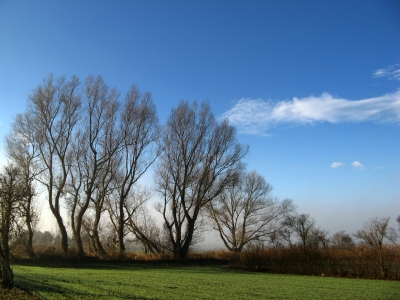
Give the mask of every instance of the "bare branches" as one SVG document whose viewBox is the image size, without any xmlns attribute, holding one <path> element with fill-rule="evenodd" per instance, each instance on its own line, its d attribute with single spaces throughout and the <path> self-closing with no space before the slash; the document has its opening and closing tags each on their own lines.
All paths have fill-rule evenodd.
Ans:
<svg viewBox="0 0 400 300">
<path fill-rule="evenodd" d="M 385 218 L 380 219 L 376 218 L 372 219 L 365 223 L 363 229 L 356 232 L 354 236 L 364 241 L 368 245 L 372 247 L 382 249 L 383 244 L 385 239 L 393 243 L 396 243 L 397 235 L 394 228 L 389 227 L 389 223 L 390 219 L 389 217 Z"/>
<path fill-rule="evenodd" d="M 302 242 L 303 250 L 305 251 L 307 243 L 311 235 L 315 225 L 315 219 L 309 216 L 311 215 L 308 214 L 294 214 L 296 215 L 288 216 L 284 222 L 284 225 L 292 229 Z"/>
<path fill-rule="evenodd" d="M 18 116 L 13 126 L 13 130 L 12 137 L 20 138 L 22 142 L 13 144 L 19 150 L 13 151 L 11 148 L 10 155 L 21 163 L 21 155 L 31 159 L 30 165 L 33 167 L 35 179 L 41 183 L 47 190 L 49 206 L 58 223 L 62 237 L 62 248 L 65 253 L 68 249 L 67 232 L 61 216 L 60 208 L 61 202 L 65 194 L 65 187 L 68 175 L 72 166 L 71 144 L 74 137 L 74 131 L 80 116 L 79 110 L 81 105 L 81 98 L 77 90 L 79 83 L 79 79 L 73 76 L 69 82 L 63 76 L 56 80 L 50 75 L 44 82 L 35 89 L 30 98 L 26 114 Z"/>
<path fill-rule="evenodd" d="M 152 101 L 150 93 L 140 94 L 136 86 L 132 86 L 130 90 L 127 94 L 123 105 L 118 130 L 118 149 L 115 159 L 116 162 L 114 172 L 114 193 L 109 198 L 109 208 L 113 223 L 115 224 L 118 235 L 118 241 L 119 255 L 122 256 L 125 248 L 124 243 L 125 230 L 130 217 L 129 207 L 131 203 L 129 199 L 136 194 L 132 192 L 133 185 L 137 182 L 153 163 L 158 156 L 156 145 L 160 132 L 160 128 L 158 124 L 158 119 L 155 106 Z"/>
<path fill-rule="evenodd" d="M 226 247 L 231 251 L 240 252 L 245 245 L 253 241 L 264 243 L 269 237 L 277 232 L 282 226 L 282 222 L 286 215 L 294 210 L 293 202 L 287 199 L 281 202 L 269 196 L 273 186 L 268 184 L 262 176 L 254 171 L 250 173 L 240 175 L 237 180 L 223 190 L 217 198 L 216 201 L 210 202 L 207 208 L 214 225 Z"/>
<path fill-rule="evenodd" d="M 196 222 L 200 213 L 207 204 L 215 199 L 224 189 L 228 185 L 236 179 L 238 173 L 243 167 L 241 160 L 246 154 L 249 149 L 237 143 L 235 136 L 236 132 L 234 127 L 230 126 L 226 120 L 221 123 L 216 121 L 207 102 L 202 102 L 200 108 L 196 102 L 192 104 L 182 100 L 177 108 L 173 109 L 162 138 L 160 146 L 163 150 L 155 174 L 156 187 L 162 198 L 162 203 L 158 209 L 163 215 L 165 225 L 169 232 L 171 242 L 173 246 L 175 258 L 185 258 L 193 239 L 196 229 Z"/>
</svg>

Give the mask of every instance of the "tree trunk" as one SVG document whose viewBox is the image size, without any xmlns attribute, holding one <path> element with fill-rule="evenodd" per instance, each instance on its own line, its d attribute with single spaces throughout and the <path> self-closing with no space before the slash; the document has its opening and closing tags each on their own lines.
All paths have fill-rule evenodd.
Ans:
<svg viewBox="0 0 400 300">
<path fill-rule="evenodd" d="M 81 235 L 79 234 L 77 234 L 74 238 L 76 245 L 79 259 L 80 258 L 86 257 L 85 256 L 85 255 L 82 242 Z"/>
<path fill-rule="evenodd" d="M 78 256 L 81 258 L 85 257 L 85 255 L 83 247 L 81 234 L 82 228 L 82 223 L 83 217 L 89 205 L 90 198 L 91 197 L 87 196 L 87 199 L 84 205 L 79 212 L 77 216 L 76 225 L 76 230 L 74 230 L 75 239 L 76 245 L 78 252 Z"/>
<path fill-rule="evenodd" d="M 11 287 L 14 285 L 13 282 L 13 273 L 10 266 L 10 262 L 9 259 L 5 258 L 2 256 L 0 256 L 0 268 L 1 286 L 4 287 Z"/>
<path fill-rule="evenodd" d="M 58 199 L 56 199 L 56 205 L 53 205 L 51 197 L 52 193 L 51 188 L 49 191 L 49 200 L 50 208 L 56 220 L 59 227 L 61 238 L 61 247 L 64 254 L 65 255 L 67 255 L 68 251 L 68 236 L 65 225 L 64 226 L 63 220 L 60 213 L 58 203 Z"/>
<path fill-rule="evenodd" d="M 30 257 L 34 257 L 36 256 L 33 249 L 33 237 L 34 233 L 31 225 L 30 222 L 27 222 L 28 235 L 27 240 L 26 250 L 29 256 Z"/>
<path fill-rule="evenodd" d="M 124 242 L 124 238 L 123 225 L 122 223 L 122 227 L 120 223 L 118 231 L 118 255 L 121 260 L 124 256 L 125 247 Z"/>
<path fill-rule="evenodd" d="M 28 256 L 32 258 L 36 256 L 33 249 L 33 239 L 34 231 L 32 227 L 32 210 L 31 205 L 33 200 L 33 196 L 31 192 L 27 200 L 27 207 L 25 213 L 25 222 L 27 227 L 28 233 L 26 244 L 26 250 L 28 254 Z M 28 184 L 27 188 L 29 189 L 30 187 Z"/>
<path fill-rule="evenodd" d="M 93 230 L 93 238 L 95 247 L 96 255 L 101 258 L 102 256 L 103 258 L 106 254 L 106 253 L 100 241 L 99 232 L 98 233 L 98 228 L 100 221 L 101 214 L 101 210 L 96 206 L 95 221 L 94 219 Z"/>
<path fill-rule="evenodd" d="M 174 258 L 177 259 L 182 260 L 186 259 L 189 252 L 189 250 L 193 237 L 194 229 L 194 225 L 196 220 L 196 216 L 190 220 L 188 220 L 187 231 L 187 235 L 185 241 L 183 245 L 181 245 L 181 240 L 177 241 L 176 245 L 174 245 Z"/>
<path fill-rule="evenodd" d="M 59 227 L 61 238 L 61 247 L 64 254 L 65 256 L 68 252 L 68 235 L 62 219 L 60 215 L 61 214 L 54 214 L 56 218 Z"/>
<path fill-rule="evenodd" d="M 119 258 L 122 259 L 124 255 L 125 248 L 124 241 L 124 213 L 123 202 L 124 201 L 120 200 L 119 210 L 118 229 L 118 253 Z"/>
<path fill-rule="evenodd" d="M 8 242 L 8 236 L 4 236 L 4 233 L 3 235 L 2 246 L 0 246 L 0 276 L 1 286 L 4 287 L 11 287 L 14 285 L 13 280 L 13 273 L 11 269 L 10 264 L 9 256 L 10 254 Z M 5 231 L 8 233 L 9 231 L 10 230 Z"/>
</svg>

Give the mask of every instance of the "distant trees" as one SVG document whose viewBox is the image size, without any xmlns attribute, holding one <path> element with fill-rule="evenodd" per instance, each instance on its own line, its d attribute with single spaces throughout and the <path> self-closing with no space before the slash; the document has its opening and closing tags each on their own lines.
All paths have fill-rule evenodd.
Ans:
<svg viewBox="0 0 400 300">
<path fill-rule="evenodd" d="M 360 239 L 370 246 L 381 250 L 385 239 L 386 239 L 394 244 L 397 238 L 397 235 L 394 228 L 390 227 L 389 226 L 390 217 L 380 219 L 374 218 L 370 220 L 365 223 L 363 229 L 356 232 L 354 236 Z"/>
<path fill-rule="evenodd" d="M 297 214 L 289 216 L 288 216 L 284 222 L 284 225 L 291 229 L 298 237 L 301 242 L 302 247 L 305 252 L 307 244 L 312 234 L 312 232 L 314 228 L 315 223 L 315 219 L 309 216 L 311 215 L 308 214 Z"/>
<path fill-rule="evenodd" d="M 386 274 L 385 259 L 383 254 L 383 250 L 384 240 L 386 239 L 392 243 L 396 243 L 397 235 L 394 228 L 390 227 L 389 226 L 390 217 L 380 219 L 374 218 L 370 220 L 365 223 L 363 229 L 356 232 L 354 236 L 360 239 L 367 245 L 373 249 L 375 253 L 377 261 L 380 267 L 381 275 L 383 278 Z"/>
<path fill-rule="evenodd" d="M 343 230 L 334 234 L 331 241 L 333 247 L 340 248 L 348 249 L 355 245 L 353 238 L 347 233 Z"/>
<path fill-rule="evenodd" d="M 270 236 L 275 234 L 283 227 L 282 222 L 286 216 L 294 211 L 294 206 L 291 200 L 286 199 L 281 202 L 271 197 L 270 193 L 272 186 L 266 182 L 264 178 L 254 171 L 249 173 L 243 173 L 239 174 L 238 178 L 229 185 L 218 195 L 214 201 L 209 202 L 207 206 L 209 215 L 212 220 L 214 229 L 218 231 L 219 235 L 227 249 L 234 252 L 241 252 L 244 246 L 253 241 L 264 243 L 270 238 Z"/>
<path fill-rule="evenodd" d="M 234 127 L 229 125 L 226 120 L 219 122 L 215 119 L 207 102 L 203 102 L 199 105 L 195 102 L 191 104 L 187 101 L 181 101 L 177 108 L 173 109 L 167 123 L 160 142 L 161 155 L 154 174 L 156 189 L 162 199 L 158 209 L 163 217 L 166 229 L 169 233 L 170 240 L 175 258 L 182 259 L 186 257 L 197 229 L 199 217 L 207 204 L 213 201 L 222 193 L 224 189 L 238 178 L 240 172 L 243 168 L 241 161 L 248 151 L 248 148 L 241 145 L 236 141 L 236 131 Z"/>
<path fill-rule="evenodd" d="M 399 232 L 400 230 L 400 215 L 399 215 L 396 220 L 397 220 L 399 227 Z"/>
</svg>

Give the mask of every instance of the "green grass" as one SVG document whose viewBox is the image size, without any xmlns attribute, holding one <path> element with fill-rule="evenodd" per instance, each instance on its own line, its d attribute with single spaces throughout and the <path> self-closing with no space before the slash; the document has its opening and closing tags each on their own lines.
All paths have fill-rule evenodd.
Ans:
<svg viewBox="0 0 400 300">
<path fill-rule="evenodd" d="M 107 265 L 94 264 L 71 267 L 14 265 L 15 282 L 18 286 L 28 289 L 41 299 L 182 299 L 329 299 L 400 299 L 400 282 L 321 277 L 314 277 L 243 272 L 216 266 L 178 266 L 125 264 Z"/>
</svg>

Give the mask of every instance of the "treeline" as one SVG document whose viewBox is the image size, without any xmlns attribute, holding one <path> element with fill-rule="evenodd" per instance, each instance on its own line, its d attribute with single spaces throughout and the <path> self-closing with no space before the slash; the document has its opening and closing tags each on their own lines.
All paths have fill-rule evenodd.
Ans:
<svg viewBox="0 0 400 300">
<path fill-rule="evenodd" d="M 236 129 L 226 120 L 217 121 L 208 102 L 181 101 L 172 111 L 165 125 L 159 124 L 155 105 L 149 92 L 141 93 L 135 85 L 122 97 L 119 91 L 108 86 L 101 77 L 88 76 L 83 84 L 75 75 L 69 80 L 64 77 L 55 78 L 51 75 L 34 89 L 28 100 L 26 111 L 16 116 L 6 140 L 6 150 L 9 162 L 1 174 L 1 246 L 0 253 L 1 263 L 7 271 L 10 238 L 23 237 L 28 255 L 34 256 L 33 238 L 39 222 L 37 200 L 39 196 L 45 198 L 56 220 L 60 238 L 59 244 L 63 254 L 68 255 L 73 240 L 73 249 L 79 257 L 94 255 L 101 258 L 107 255 L 105 232 L 113 232 L 112 244 L 121 259 L 124 255 L 127 240 L 135 239 L 146 252 L 154 254 L 171 253 L 175 259 L 185 259 L 195 244 L 201 241 L 205 226 L 210 225 L 217 231 L 227 249 L 233 252 L 241 252 L 250 245 L 290 247 L 299 241 L 304 251 L 310 243 L 327 245 L 327 231 L 315 227 L 315 222 L 307 215 L 298 215 L 291 199 L 280 200 L 271 196 L 272 186 L 256 171 L 246 172 L 244 160 L 249 149 L 236 140 Z M 154 181 L 151 188 L 138 185 L 138 180 L 154 165 Z M 163 221 L 159 223 L 147 208 L 147 204 L 152 197 L 156 198 L 156 210 Z M 389 228 L 390 235 L 383 236 L 395 242 L 395 231 Z M 368 244 L 368 238 L 359 232 L 356 236 Z M 64 208 L 68 214 L 68 220 L 63 219 Z"/>
<path fill-rule="evenodd" d="M 343 230 L 328 237 L 327 231 L 316 228 L 308 215 L 300 215 L 295 218 L 298 225 L 291 225 L 283 231 L 290 230 L 298 237 L 299 242 L 293 244 L 287 240 L 287 234 L 283 237 L 284 243 L 273 243 L 266 247 L 262 244 L 253 244 L 246 248 L 240 257 L 241 266 L 251 270 L 308 275 L 318 275 L 365 278 L 389 279 L 400 280 L 400 248 L 396 243 L 397 234 L 394 229 L 389 227 L 389 218 L 374 218 L 365 223 L 362 229 L 351 236 Z M 400 215 L 397 219 L 400 227 Z"/>
</svg>

